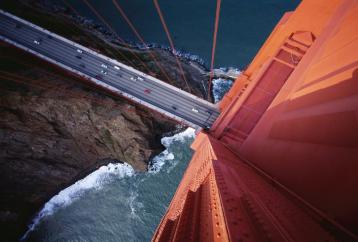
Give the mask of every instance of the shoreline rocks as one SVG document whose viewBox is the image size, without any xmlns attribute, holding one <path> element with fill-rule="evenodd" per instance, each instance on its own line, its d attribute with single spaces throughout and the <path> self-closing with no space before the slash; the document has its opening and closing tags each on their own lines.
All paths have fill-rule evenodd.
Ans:
<svg viewBox="0 0 358 242">
<path fill-rule="evenodd" d="M 0 49 L 2 55 L 0 67 L 2 72 L 8 72 L 0 84 L 0 165 L 1 172 L 0 183 L 2 196 L 0 210 L 0 231 L 5 241 L 15 241 L 22 235 L 31 219 L 44 203 L 61 190 L 100 167 L 114 160 L 128 162 L 136 171 L 146 171 L 150 159 L 165 149 L 160 142 L 163 135 L 170 135 L 184 128 L 159 114 L 119 97 L 114 98 L 98 90 L 94 91 L 81 80 L 45 62 L 1 42 Z M 62 26 L 68 24 L 77 27 L 65 17 L 60 9 L 50 14 L 46 12 L 42 15 L 44 1 L 29 1 L 23 0 L 15 3 L 21 5 L 15 13 L 21 17 L 21 12 L 28 17 L 32 14 L 35 20 L 61 21 Z M 80 29 L 80 36 L 73 36 L 94 49 L 99 49 L 105 54 L 111 55 L 116 51 L 129 51 L 126 47 L 114 45 L 109 39 L 102 38 L 103 34 L 87 29 Z M 193 94 L 203 98 L 207 96 L 204 83 L 207 79 L 204 68 L 194 61 L 183 61 L 184 74 L 191 80 L 190 85 Z M 186 86 L 180 76 L 173 53 L 167 50 L 155 49 L 162 64 L 173 80 L 169 83 L 185 90 Z M 136 48 L 132 50 L 144 55 L 149 51 Z M 148 66 L 155 65 L 148 59 Z"/>
</svg>

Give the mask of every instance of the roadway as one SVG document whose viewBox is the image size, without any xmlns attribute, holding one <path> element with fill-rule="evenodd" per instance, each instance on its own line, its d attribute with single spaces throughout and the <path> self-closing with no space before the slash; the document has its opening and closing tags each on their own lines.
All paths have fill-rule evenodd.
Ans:
<svg viewBox="0 0 358 242">
<path fill-rule="evenodd" d="M 215 105 L 182 90 L 172 86 L 157 79 L 114 60 L 44 29 L 10 14 L 0 10 L 0 37 L 5 41 L 62 67 L 110 89 L 111 91 L 116 90 L 122 95 L 144 105 L 149 107 L 181 122 L 183 122 L 195 128 L 199 127 L 208 128 L 212 125 L 220 113 Z"/>
</svg>

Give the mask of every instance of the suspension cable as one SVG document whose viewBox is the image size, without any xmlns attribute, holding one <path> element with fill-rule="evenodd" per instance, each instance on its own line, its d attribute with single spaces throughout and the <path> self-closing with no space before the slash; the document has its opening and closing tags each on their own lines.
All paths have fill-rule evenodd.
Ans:
<svg viewBox="0 0 358 242">
<path fill-rule="evenodd" d="M 71 10 L 75 15 L 80 16 L 82 15 L 66 0 L 62 0 L 63 4 Z M 73 36 L 77 36 L 78 35 L 78 31 L 77 31 L 72 28 L 68 28 L 65 30 L 69 30 L 72 34 Z M 70 23 L 74 25 L 76 24 Z M 91 38 L 92 40 L 92 37 Z"/>
<path fill-rule="evenodd" d="M 154 61 L 163 74 L 164 74 L 168 81 L 170 81 L 171 80 L 165 71 L 159 63 L 154 54 L 151 50 L 148 49 L 148 47 L 143 38 L 138 32 L 121 7 L 116 0 L 112 0 L 112 1 L 116 8 L 127 23 L 136 36 L 148 50 L 148 52 L 151 57 Z"/>
<path fill-rule="evenodd" d="M 159 16 L 164 29 L 167 37 L 176 60 L 178 66 L 181 72 L 182 77 L 184 81 L 186 84 L 187 88 L 191 91 L 190 87 L 186 79 L 184 71 L 178 57 L 175 54 L 175 48 L 169 31 L 164 18 L 158 2 L 157 0 L 153 0 L 155 6 L 158 14 Z"/>
<path fill-rule="evenodd" d="M 151 72 L 151 71 L 149 67 L 141 60 L 139 56 L 134 53 L 134 52 L 129 46 L 117 33 L 113 28 L 99 13 L 87 0 L 82 0 L 90 9 L 96 16 L 98 18 L 113 32 L 121 43 L 126 46 L 131 53 L 135 58 L 141 62 L 141 63 L 150 74 Z M 130 61 L 129 61 L 127 57 L 119 51 L 117 52 L 121 54 L 122 58 L 123 57 L 134 67 L 136 66 Z"/>
<path fill-rule="evenodd" d="M 214 72 L 213 74 L 213 72 L 215 56 L 216 45 L 217 39 L 217 33 L 218 29 L 219 21 L 220 14 L 221 0 L 217 0 L 216 9 L 215 24 L 213 36 L 213 41 L 212 52 L 210 70 L 210 74 L 208 86 L 208 99 L 210 102 L 211 94 L 211 86 Z"/>
<path fill-rule="evenodd" d="M 74 13 L 78 16 L 81 16 L 78 11 L 74 8 L 73 7 L 67 0 L 62 0 L 63 3 Z"/>
</svg>

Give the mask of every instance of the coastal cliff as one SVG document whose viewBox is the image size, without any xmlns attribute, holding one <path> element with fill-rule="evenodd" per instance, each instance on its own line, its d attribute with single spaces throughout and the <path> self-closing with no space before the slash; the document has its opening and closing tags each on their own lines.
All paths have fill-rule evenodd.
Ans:
<svg viewBox="0 0 358 242">
<path fill-rule="evenodd" d="M 113 162 L 127 162 L 137 171 L 146 171 L 151 158 L 161 152 L 164 148 L 160 141 L 163 135 L 181 130 L 181 126 L 157 113 L 140 106 L 120 97 L 116 97 L 88 85 L 85 81 L 9 45 L 0 42 L 0 183 L 1 189 L 0 223 L 2 238 L 5 242 L 15 240 L 24 233 L 26 226 L 34 215 L 46 201 L 61 190 L 103 165 Z M 130 50 L 122 46 L 117 46 L 111 43 L 98 32 L 93 32 L 70 21 L 65 15 L 50 13 L 40 8 L 32 8 L 38 1 L 21 1 L 14 3 L 10 1 L 3 1 L 0 6 L 3 9 L 30 20 L 50 22 L 52 30 L 59 34 L 66 28 L 78 28 L 78 35 L 71 33 L 69 37 L 78 41 L 111 57 L 116 58 L 119 51 L 128 55 Z M 174 56 L 164 50 L 155 50 L 158 56 L 173 80 L 172 84 L 185 89 L 185 83 L 180 80 L 179 70 L 174 68 L 175 62 Z M 205 91 L 202 86 L 203 75 L 192 64 L 183 62 L 185 72 L 189 79 L 192 92 L 201 97 L 205 96 Z M 148 50 L 134 49 L 153 70 L 154 76 L 161 77 L 151 61 L 147 58 Z M 144 67 L 137 63 L 140 70 Z"/>
<path fill-rule="evenodd" d="M 62 189 L 91 172 L 100 166 L 108 163 L 125 161 L 138 171 L 146 171 L 148 160 L 163 150 L 160 140 L 164 133 L 175 131 L 176 124 L 156 113 L 138 106 L 124 99 L 109 97 L 97 91 L 92 90 L 71 76 L 63 75 L 59 71 L 38 60 L 33 59 L 34 67 L 37 63 L 42 68 L 32 67 L 2 58 L 0 74 L 1 78 L 0 115 L 0 179 L 2 199 L 1 198 L 0 225 L 4 231 L 13 231 L 15 227 L 21 232 L 32 215 L 52 196 Z M 23 60 L 31 57 L 4 44 L 0 49 L 2 54 L 9 52 L 8 48 Z M 5 71 L 4 67 L 17 68 L 16 72 Z"/>
</svg>

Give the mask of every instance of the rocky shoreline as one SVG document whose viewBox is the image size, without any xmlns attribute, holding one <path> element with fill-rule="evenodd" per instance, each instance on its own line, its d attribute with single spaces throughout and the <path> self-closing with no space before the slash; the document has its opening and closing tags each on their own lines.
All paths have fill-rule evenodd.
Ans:
<svg viewBox="0 0 358 242">
<path fill-rule="evenodd" d="M 202 75 L 208 79 L 211 73 L 205 61 L 197 55 L 180 50 L 174 49 L 168 46 L 162 45 L 155 43 L 148 43 L 144 44 L 136 42 L 132 40 L 126 40 L 127 47 L 120 43 L 116 37 L 116 34 L 112 32 L 100 23 L 82 16 L 78 15 L 71 10 L 67 7 L 56 5 L 47 1 L 43 1 L 41 5 L 50 12 L 57 14 L 62 14 L 66 16 L 71 19 L 79 25 L 91 30 L 96 31 L 99 36 L 104 39 L 110 44 L 114 44 L 118 47 L 125 49 L 128 49 L 128 45 L 131 50 L 136 50 L 140 52 L 145 52 L 149 50 L 153 50 L 158 52 L 164 51 L 171 55 L 178 57 L 181 61 L 190 65 L 199 71 Z M 227 68 L 219 68 L 213 70 L 213 78 L 222 78 L 231 80 L 235 80 L 240 73 L 239 69 L 232 67 Z"/>
<path fill-rule="evenodd" d="M 163 135 L 170 135 L 184 128 L 159 114 L 119 97 L 114 97 L 99 90 L 95 90 L 82 80 L 24 52 L 0 42 L 0 95 L 0 167 L 1 171 L 0 182 L 2 196 L 0 211 L 0 230 L 3 241 L 15 241 L 22 235 L 31 219 L 46 201 L 63 189 L 100 167 L 114 161 L 128 163 L 137 171 L 147 171 L 148 161 L 164 149 L 160 141 Z M 23 1 L 15 2 L 8 0 L 0 3 L 1 8 L 35 23 L 72 39 L 112 57 L 117 57 L 117 51 L 128 54 L 127 47 L 117 46 L 97 32 L 76 25 L 60 14 L 49 13 L 42 8 L 43 1 Z M 202 84 L 206 77 L 188 62 L 183 62 L 184 73 L 191 79 L 190 86 L 193 94 L 204 98 L 206 94 Z M 176 68 L 174 56 L 169 51 L 156 49 L 161 61 L 172 78 L 172 84 L 185 90 L 185 83 L 179 78 L 180 74 Z M 134 48 L 145 61 L 147 51 Z M 160 79 L 160 74 L 156 72 L 152 62 L 147 59 L 146 64 L 153 68 L 154 74 Z M 138 69 L 144 68 L 138 63 Z M 66 32 L 69 29 L 77 31 Z"/>
<path fill-rule="evenodd" d="M 1 203 L 0 222 L 2 234 L 13 233 L 19 236 L 24 230 L 31 217 L 46 201 L 61 190 L 90 173 L 99 167 L 114 161 L 124 161 L 130 164 L 136 171 L 146 171 L 148 161 L 164 149 L 160 142 L 162 134 L 177 130 L 176 124 L 156 113 L 138 106 L 123 99 L 109 97 L 91 90 L 72 77 L 59 75 L 55 76 L 50 75 L 46 76 L 42 69 L 25 69 L 15 77 L 8 74 L 1 78 L 0 119 L 0 166 L 2 174 L 0 178 L 2 197 Z M 0 51 L 4 52 L 3 48 L 7 48 L 18 55 L 25 54 L 3 45 Z M 42 62 L 37 63 L 45 69 L 51 68 Z M 19 81 L 13 84 L 13 80 Z M 35 62 L 40 60 L 31 60 Z"/>
</svg>

